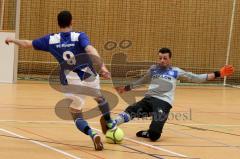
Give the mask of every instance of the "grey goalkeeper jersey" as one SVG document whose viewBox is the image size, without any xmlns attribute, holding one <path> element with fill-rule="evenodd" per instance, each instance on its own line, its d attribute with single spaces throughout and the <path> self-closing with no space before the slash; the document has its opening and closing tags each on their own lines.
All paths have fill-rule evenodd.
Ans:
<svg viewBox="0 0 240 159">
<path fill-rule="evenodd" d="M 186 79 L 191 82 L 199 83 L 203 82 L 207 80 L 207 74 L 195 74 L 191 72 L 187 72 L 177 67 L 172 67 L 165 69 L 162 68 L 157 65 L 152 65 L 145 75 L 143 77 L 136 81 L 130 84 L 131 89 L 133 89 L 140 85 L 145 84 L 149 84 L 149 86 L 148 90 L 145 94 L 145 96 L 149 96 L 157 98 L 167 102 L 172 105 L 173 103 L 176 86 L 177 80 L 180 79 Z"/>
</svg>

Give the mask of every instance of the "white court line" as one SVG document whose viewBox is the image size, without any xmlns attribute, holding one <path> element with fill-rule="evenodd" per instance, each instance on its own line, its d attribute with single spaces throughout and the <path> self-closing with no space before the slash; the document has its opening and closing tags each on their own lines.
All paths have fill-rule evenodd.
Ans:
<svg viewBox="0 0 240 159">
<path fill-rule="evenodd" d="M 38 121 L 24 120 L 0 120 L 0 122 L 11 122 L 26 123 L 53 123 L 68 124 L 74 124 L 74 122 L 72 121 Z M 138 124 L 140 125 L 145 124 L 149 124 L 149 122 L 144 122 L 146 123 L 140 122 L 142 123 L 137 122 L 139 123 L 125 123 L 127 126 L 127 124 L 132 125 Z M 100 122 L 90 122 L 92 121 L 88 122 L 88 123 L 93 124 L 100 124 Z"/>
<path fill-rule="evenodd" d="M 42 120 L 44 121 L 39 121 L 25 120 L 0 120 L 0 122 L 11 122 L 26 123 L 56 123 L 69 124 L 73 124 L 73 121 L 54 121 L 48 120 L 50 121 L 46 121 Z"/>
<path fill-rule="evenodd" d="M 52 120 L 48 121 L 39 121 L 23 120 L 0 120 L 0 122 L 10 122 L 27 123 L 51 123 L 68 124 L 74 124 L 74 122 L 72 121 L 50 121 Z M 240 124 L 204 124 L 198 123 L 200 124 L 194 123 L 190 123 L 188 124 L 182 124 L 185 126 L 208 126 L 225 127 L 240 127 Z M 132 122 L 128 123 L 125 123 L 125 125 L 138 125 L 149 124 L 149 122 Z M 99 122 L 90 122 L 92 121 L 88 122 L 88 123 L 93 124 L 99 124 Z M 169 123 L 170 125 L 172 124 L 170 123 Z"/>
<path fill-rule="evenodd" d="M 57 152 L 69 157 L 70 157 L 74 159 L 82 159 L 78 157 L 68 153 L 64 151 L 50 146 L 40 142 L 32 140 L 25 140 L 41 146 Z M 12 132 L 5 129 L 0 129 L 0 131 L 10 134 L 16 137 L 18 137 L 22 139 L 29 139 L 25 137 L 18 134 Z"/>
<path fill-rule="evenodd" d="M 150 148 L 158 150 L 169 153 L 170 154 L 176 155 L 176 156 L 180 157 L 189 158 L 187 156 L 182 154 L 171 151 L 166 149 L 154 146 L 146 143 L 142 142 L 132 139 L 128 138 L 129 137 L 124 137 L 124 140 L 132 141 L 133 142 L 147 147 L 151 147 Z M 99 132 L 103 132 L 99 130 L 100 129 L 92 128 L 93 129 Z"/>
<path fill-rule="evenodd" d="M 174 152 L 163 148 L 158 147 L 142 142 L 138 141 L 125 137 L 123 138 L 126 140 L 131 141 L 135 143 L 143 145 L 154 149 L 169 153 L 180 157 L 184 157 L 186 158 L 188 157 L 179 153 Z M 58 152 L 74 159 L 82 159 L 78 157 L 63 151 L 50 146 L 40 142 L 31 140 L 26 140 L 28 141 L 44 147 L 54 151 Z M 28 139 L 25 137 L 20 135 L 4 129 L 0 129 L 0 131 L 7 133 L 20 138 L 23 139 Z M 97 129 L 93 129 L 99 132 L 101 132 L 101 131 Z"/>
</svg>

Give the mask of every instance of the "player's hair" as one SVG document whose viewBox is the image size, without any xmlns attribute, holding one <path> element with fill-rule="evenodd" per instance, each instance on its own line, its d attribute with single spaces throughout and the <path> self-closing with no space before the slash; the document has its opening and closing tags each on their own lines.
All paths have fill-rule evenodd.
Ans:
<svg viewBox="0 0 240 159">
<path fill-rule="evenodd" d="M 58 24 L 60 28 L 65 28 L 70 26 L 71 25 L 72 17 L 71 13 L 69 11 L 63 10 L 65 11 L 61 11 L 58 15 L 57 17 L 58 21 Z"/>
<path fill-rule="evenodd" d="M 159 53 L 166 54 L 168 53 L 170 58 L 172 57 L 172 53 L 170 49 L 168 48 L 163 47 L 165 48 L 160 48 Z"/>
</svg>

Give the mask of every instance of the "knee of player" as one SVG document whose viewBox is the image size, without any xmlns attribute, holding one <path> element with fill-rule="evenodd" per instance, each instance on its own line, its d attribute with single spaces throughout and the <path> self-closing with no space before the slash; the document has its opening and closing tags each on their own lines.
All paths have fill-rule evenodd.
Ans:
<svg viewBox="0 0 240 159">
<path fill-rule="evenodd" d="M 79 118 L 82 118 L 82 110 L 78 110 L 76 109 L 70 108 L 69 111 L 74 121 L 75 121 Z"/>
<path fill-rule="evenodd" d="M 99 97 L 95 98 L 96 102 L 101 105 L 106 103 L 106 102 L 105 98 L 101 96 L 102 97 Z"/>
<path fill-rule="evenodd" d="M 161 134 L 160 132 L 150 131 L 149 132 L 149 139 L 152 141 L 157 141 L 159 138 L 160 140 Z"/>
</svg>

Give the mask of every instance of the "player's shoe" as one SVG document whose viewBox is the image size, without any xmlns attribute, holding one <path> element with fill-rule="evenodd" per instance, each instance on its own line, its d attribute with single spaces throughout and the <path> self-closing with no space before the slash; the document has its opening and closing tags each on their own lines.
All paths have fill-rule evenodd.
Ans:
<svg viewBox="0 0 240 159">
<path fill-rule="evenodd" d="M 137 138 L 138 137 L 149 138 L 149 132 L 146 130 L 142 130 L 136 133 Z"/>
<path fill-rule="evenodd" d="M 106 134 L 107 130 L 112 129 L 110 130 L 115 130 L 117 127 L 117 123 L 116 122 L 111 120 L 111 122 L 106 122 L 103 116 L 101 116 L 100 121 L 101 126 L 103 134 Z"/>
<path fill-rule="evenodd" d="M 93 132 L 92 139 L 92 140 L 94 144 L 94 146 L 96 151 L 99 151 L 103 150 L 103 143 L 101 142 L 101 138 L 97 133 Z"/>
</svg>

